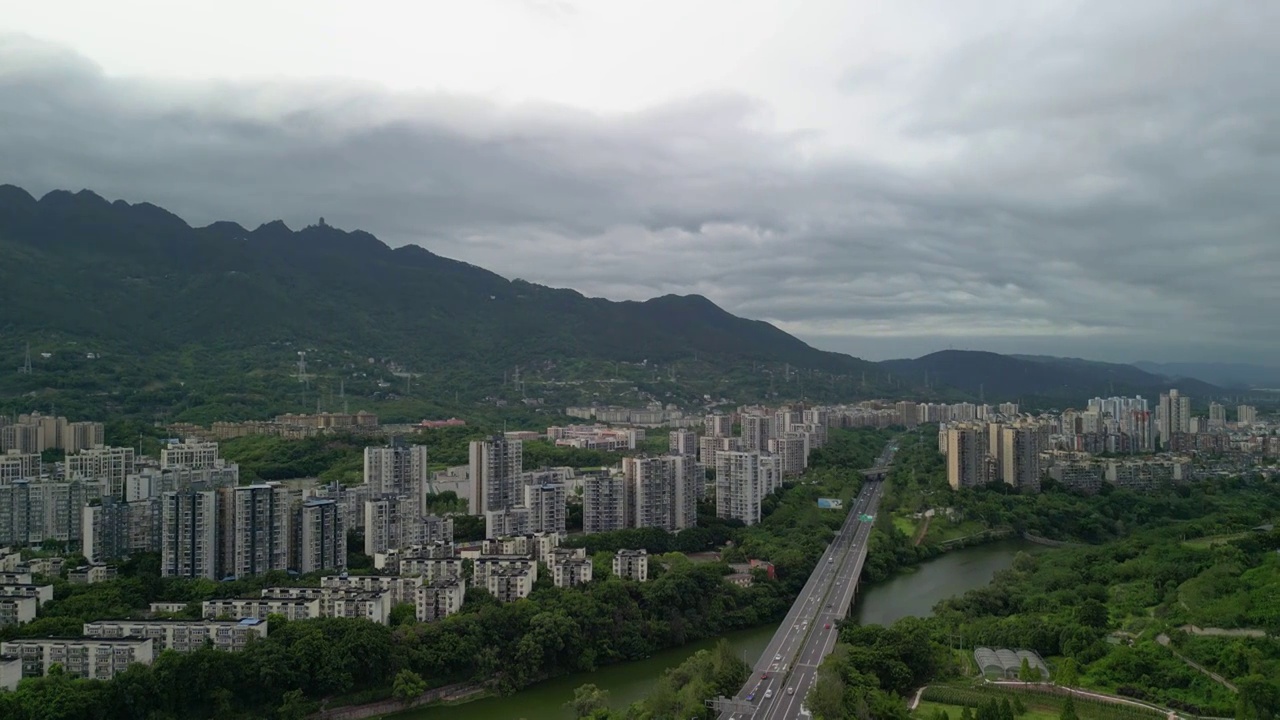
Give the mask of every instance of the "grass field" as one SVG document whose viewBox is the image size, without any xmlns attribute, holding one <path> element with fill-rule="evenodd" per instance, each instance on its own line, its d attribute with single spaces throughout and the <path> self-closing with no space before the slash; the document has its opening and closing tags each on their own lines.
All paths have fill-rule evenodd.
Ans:
<svg viewBox="0 0 1280 720">
<path fill-rule="evenodd" d="M 978 521 L 966 521 L 959 523 L 954 523 L 943 517 L 935 517 L 931 522 L 926 537 L 926 542 L 942 542 L 979 533 L 988 529 L 984 524 Z"/>
<path fill-rule="evenodd" d="M 914 538 L 916 532 L 917 526 L 915 521 L 909 518 L 895 514 L 893 517 L 894 526 L 901 532 L 910 538 Z"/>
</svg>

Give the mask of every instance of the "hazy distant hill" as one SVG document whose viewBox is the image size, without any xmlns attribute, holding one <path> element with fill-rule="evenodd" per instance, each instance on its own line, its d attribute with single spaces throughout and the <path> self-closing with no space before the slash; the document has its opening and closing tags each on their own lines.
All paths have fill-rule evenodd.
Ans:
<svg viewBox="0 0 1280 720">
<path fill-rule="evenodd" d="M 1132 364 L 1148 372 L 1173 377 L 1187 377 L 1227 388 L 1280 388 L 1280 367 L 1275 367 L 1238 363 L 1160 363 L 1141 361 Z"/>
<path fill-rule="evenodd" d="M 1077 403 L 1092 396 L 1102 394 L 1131 395 L 1136 394 L 1153 395 L 1172 386 L 1169 379 L 1129 365 L 1106 363 L 1071 358 L 1002 355 L 990 352 L 946 350 L 910 360 L 893 360 L 880 363 L 898 375 L 906 376 L 917 382 L 946 385 L 990 400 L 1002 398 L 1032 398 Z M 1176 385 L 1181 391 L 1194 397 L 1216 396 L 1222 392 L 1219 388 L 1194 380 L 1185 380 Z"/>
</svg>

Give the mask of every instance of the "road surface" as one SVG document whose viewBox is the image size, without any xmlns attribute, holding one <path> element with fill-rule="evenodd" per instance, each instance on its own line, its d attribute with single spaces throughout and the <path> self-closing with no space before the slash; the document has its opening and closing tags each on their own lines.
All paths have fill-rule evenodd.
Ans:
<svg viewBox="0 0 1280 720">
<path fill-rule="evenodd" d="M 744 686 L 735 697 L 736 708 L 720 713 L 723 720 L 763 719 L 768 720 L 797 719 L 809 717 L 803 706 L 804 698 L 816 679 L 818 666 L 834 647 L 838 638 L 837 622 L 846 615 L 856 592 L 858 580 L 864 563 L 872 523 L 859 521 L 862 514 L 874 515 L 883 491 L 881 482 L 866 482 L 840 531 L 825 552 Z M 885 449 L 875 466 L 889 466 L 898 446 L 894 440 Z"/>
</svg>

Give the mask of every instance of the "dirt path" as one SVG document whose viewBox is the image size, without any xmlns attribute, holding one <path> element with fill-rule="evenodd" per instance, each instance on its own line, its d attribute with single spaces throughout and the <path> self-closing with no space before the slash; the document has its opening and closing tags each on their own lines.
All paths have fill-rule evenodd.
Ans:
<svg viewBox="0 0 1280 720">
<path fill-rule="evenodd" d="M 930 515 L 926 515 L 923 520 L 923 522 L 918 530 L 914 539 L 913 546 L 919 546 L 922 542 L 927 534 L 932 516 Z"/>
<path fill-rule="evenodd" d="M 1237 687 L 1232 683 L 1220 675 L 1206 668 L 1175 650 L 1170 644 L 1170 638 L 1166 635 L 1162 633 L 1156 637 L 1158 643 L 1164 646 L 1176 657 L 1180 659 L 1189 666 L 1199 671 L 1219 683 L 1233 692 L 1238 692 Z"/>
<path fill-rule="evenodd" d="M 1261 638 L 1266 636 L 1266 632 L 1260 629 L 1240 628 L 1233 629 L 1215 628 L 1202 628 L 1192 625 L 1182 625 L 1179 629 L 1190 634 L 1208 636 L 1248 637 L 1253 638 Z"/>
</svg>

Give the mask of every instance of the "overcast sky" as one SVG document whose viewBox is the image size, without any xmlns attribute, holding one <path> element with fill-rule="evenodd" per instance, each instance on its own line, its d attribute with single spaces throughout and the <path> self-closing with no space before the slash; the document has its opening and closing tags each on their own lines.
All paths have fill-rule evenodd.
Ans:
<svg viewBox="0 0 1280 720">
<path fill-rule="evenodd" d="M 942 0 L 825 2 L 468 0 L 464 2 L 79 2 L 0 0 L 0 178 L 33 191 L 89 188 L 111 199 L 155 202 L 200 225 L 224 218 L 252 226 L 280 217 L 296 228 L 323 216 L 332 226 L 367 229 L 392 245 L 412 243 L 504 274 L 616 300 L 698 292 L 739 315 L 767 320 L 820 347 L 874 359 L 918 355 L 950 347 L 1116 359 L 1280 362 L 1280 74 L 1280 2 Z"/>
</svg>

